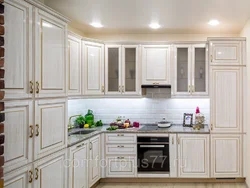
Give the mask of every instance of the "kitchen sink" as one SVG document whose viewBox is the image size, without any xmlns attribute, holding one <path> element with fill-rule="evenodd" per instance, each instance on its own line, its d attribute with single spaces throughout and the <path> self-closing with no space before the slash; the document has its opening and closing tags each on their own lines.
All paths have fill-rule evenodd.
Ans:
<svg viewBox="0 0 250 188">
<path fill-rule="evenodd" d="M 70 135 L 80 135 L 89 134 L 97 130 L 81 130 L 71 133 L 68 134 Z"/>
</svg>

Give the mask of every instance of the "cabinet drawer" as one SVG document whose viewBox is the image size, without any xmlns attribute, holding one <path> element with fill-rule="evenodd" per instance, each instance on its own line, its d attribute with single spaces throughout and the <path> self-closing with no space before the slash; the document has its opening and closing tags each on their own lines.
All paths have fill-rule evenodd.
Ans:
<svg viewBox="0 0 250 188">
<path fill-rule="evenodd" d="M 106 174 L 107 177 L 135 177 L 136 175 L 136 167 L 137 169 L 136 162 L 136 158 L 135 156 L 131 157 L 132 156 L 128 157 L 117 156 L 115 157 L 107 157 L 106 160 L 108 164 Z"/>
<path fill-rule="evenodd" d="M 124 144 L 136 143 L 136 134 L 117 133 L 114 133 L 110 134 L 106 134 L 106 143 L 112 143 L 117 144 L 117 143 L 121 144 L 126 143 Z"/>
<path fill-rule="evenodd" d="M 106 145 L 106 154 L 132 154 L 136 155 L 136 144 L 123 144 L 125 145 L 119 144 L 113 144 L 111 145 Z"/>
</svg>

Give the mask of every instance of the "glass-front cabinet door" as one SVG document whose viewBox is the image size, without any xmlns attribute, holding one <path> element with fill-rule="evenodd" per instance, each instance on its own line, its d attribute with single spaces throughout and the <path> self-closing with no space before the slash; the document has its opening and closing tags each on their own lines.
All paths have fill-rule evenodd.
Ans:
<svg viewBox="0 0 250 188">
<path fill-rule="evenodd" d="M 207 44 L 196 44 L 192 45 L 174 45 L 175 71 L 175 75 L 174 82 L 175 80 L 174 89 L 174 93 L 173 91 L 174 96 L 204 96 L 208 95 L 208 69 Z"/>
<path fill-rule="evenodd" d="M 189 45 L 176 45 L 174 49 L 175 55 L 174 54 L 175 62 L 175 94 L 178 95 L 188 95 L 190 94 L 191 84 L 191 78 L 190 80 L 191 74 L 190 75 L 191 69 L 191 46 Z"/>
<path fill-rule="evenodd" d="M 122 74 L 121 67 L 121 46 L 119 45 L 106 45 L 105 50 L 105 78 L 106 76 L 105 83 L 105 93 L 108 94 L 119 94 L 122 92 L 121 79 L 121 72 Z"/>
<path fill-rule="evenodd" d="M 208 60 L 207 53 L 207 49 L 206 44 L 200 44 L 196 45 L 192 45 L 192 94 L 195 95 L 208 95 L 208 81 L 207 83 L 208 77 L 208 63 L 207 58 Z"/>
<path fill-rule="evenodd" d="M 138 70 L 138 46 L 134 45 L 125 45 L 127 46 L 122 46 L 122 93 L 125 94 L 138 94 Z"/>
</svg>

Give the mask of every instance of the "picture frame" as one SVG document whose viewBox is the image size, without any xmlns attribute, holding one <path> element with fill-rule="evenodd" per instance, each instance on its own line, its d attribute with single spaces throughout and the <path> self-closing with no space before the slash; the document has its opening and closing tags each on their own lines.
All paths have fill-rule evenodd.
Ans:
<svg viewBox="0 0 250 188">
<path fill-rule="evenodd" d="M 189 113 L 184 113 L 183 120 L 183 127 L 192 127 L 193 123 L 193 114 Z"/>
</svg>

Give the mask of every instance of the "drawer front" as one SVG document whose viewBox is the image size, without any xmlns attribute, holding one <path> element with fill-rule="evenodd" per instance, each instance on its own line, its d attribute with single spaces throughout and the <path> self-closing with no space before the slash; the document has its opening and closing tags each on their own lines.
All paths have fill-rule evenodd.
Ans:
<svg viewBox="0 0 250 188">
<path fill-rule="evenodd" d="M 106 145 L 106 154 L 114 154 L 118 155 L 123 154 L 129 154 L 136 155 L 136 150 L 137 152 L 136 147 L 137 149 L 136 144 L 113 144 L 111 145 Z"/>
<path fill-rule="evenodd" d="M 107 144 L 111 143 L 116 144 L 118 143 L 121 144 L 125 143 L 124 144 L 136 143 L 136 134 L 132 134 L 120 133 L 114 133 L 110 134 L 106 134 L 106 142 Z"/>
<path fill-rule="evenodd" d="M 132 156 L 128 157 L 117 156 L 115 157 L 107 157 L 106 160 L 108 163 L 106 175 L 108 177 L 135 177 L 136 175 L 136 167 L 137 169 L 136 162 L 136 158 L 135 156 L 131 157 Z"/>
</svg>

